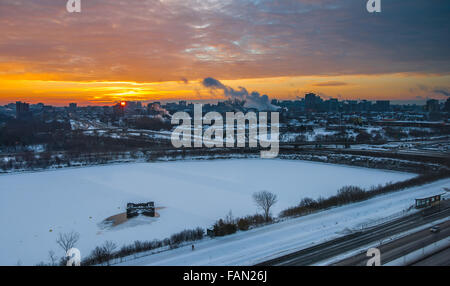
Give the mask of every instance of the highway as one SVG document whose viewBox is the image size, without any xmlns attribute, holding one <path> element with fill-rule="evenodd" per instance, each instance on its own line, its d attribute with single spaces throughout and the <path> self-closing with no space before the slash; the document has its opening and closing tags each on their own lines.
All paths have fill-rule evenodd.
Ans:
<svg viewBox="0 0 450 286">
<path fill-rule="evenodd" d="M 284 266 L 303 266 L 312 265 L 320 262 L 374 243 L 378 244 L 394 235 L 402 233 L 446 217 L 450 217 L 450 201 L 442 201 L 440 207 L 435 207 L 389 222 L 345 236 L 323 243 L 277 258 L 258 264 L 259 265 Z"/>
<path fill-rule="evenodd" d="M 409 253 L 423 248 L 445 238 L 450 236 L 450 220 L 437 225 L 439 225 L 441 229 L 439 233 L 432 233 L 429 228 L 414 233 L 377 247 L 380 251 L 381 255 L 381 264 L 383 265 L 389 262 L 402 257 Z M 334 264 L 332 265 L 341 266 L 362 266 L 366 265 L 368 258 L 364 252 Z M 441 258 L 431 256 L 422 263 L 433 265 L 438 264 Z"/>
<path fill-rule="evenodd" d="M 414 266 L 450 266 L 450 247 L 427 257 L 411 265 Z"/>
</svg>

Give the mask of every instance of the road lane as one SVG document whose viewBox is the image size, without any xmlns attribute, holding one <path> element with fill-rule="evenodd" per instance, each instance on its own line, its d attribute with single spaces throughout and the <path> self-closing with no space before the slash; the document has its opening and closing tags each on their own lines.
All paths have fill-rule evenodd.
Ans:
<svg viewBox="0 0 450 286">
<path fill-rule="evenodd" d="M 277 258 L 258 264 L 259 265 L 288 266 L 300 266 L 311 265 L 337 256 L 349 252 L 367 245 L 382 241 L 394 235 L 402 233 L 443 218 L 450 217 L 450 201 L 443 201 L 440 208 L 437 207 L 389 222 L 374 227 L 363 231 L 357 232 L 317 245 Z"/>
</svg>

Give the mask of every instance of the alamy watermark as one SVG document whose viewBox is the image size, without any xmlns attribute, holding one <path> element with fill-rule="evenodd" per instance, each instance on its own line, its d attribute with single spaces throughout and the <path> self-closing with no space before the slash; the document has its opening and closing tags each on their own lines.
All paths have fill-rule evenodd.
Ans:
<svg viewBox="0 0 450 286">
<path fill-rule="evenodd" d="M 68 0 L 67 5 L 66 3 L 66 8 L 69 13 L 73 13 L 75 12 L 80 13 L 81 11 L 81 0 Z"/>
<path fill-rule="evenodd" d="M 367 252 L 366 256 L 369 257 L 370 257 L 367 262 L 366 265 L 369 266 L 381 266 L 381 253 L 379 249 L 377 248 L 371 248 L 367 250 Z"/>
<path fill-rule="evenodd" d="M 380 13 L 381 11 L 381 0 L 368 0 L 366 7 L 368 12 L 370 13 L 374 13 L 375 12 Z"/>
<path fill-rule="evenodd" d="M 186 147 L 203 148 L 223 147 L 232 148 L 234 147 L 245 148 L 248 141 L 248 147 L 255 148 L 259 146 L 269 150 L 262 150 L 260 153 L 261 158 L 274 158 L 278 156 L 279 150 L 279 112 L 270 112 L 270 125 L 268 112 L 248 112 L 245 114 L 242 112 L 226 112 L 225 122 L 222 115 L 217 112 L 208 112 L 203 117 L 202 104 L 194 104 L 194 119 L 187 112 L 176 112 L 172 117 L 171 123 L 178 125 L 173 131 L 171 135 L 171 139 L 172 145 L 176 148 Z M 270 126 L 270 134 L 268 131 Z M 248 133 L 248 138 L 245 134 Z"/>
<path fill-rule="evenodd" d="M 66 252 L 66 256 L 67 260 L 66 266 L 80 266 L 81 264 L 81 253 L 79 249 L 75 248 L 71 248 Z"/>
</svg>

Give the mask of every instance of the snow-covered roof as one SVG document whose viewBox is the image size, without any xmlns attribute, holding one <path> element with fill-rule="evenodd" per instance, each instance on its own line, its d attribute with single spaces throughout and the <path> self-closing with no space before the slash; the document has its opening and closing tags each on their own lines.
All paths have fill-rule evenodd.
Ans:
<svg viewBox="0 0 450 286">
<path fill-rule="evenodd" d="M 441 192 L 430 193 L 429 195 L 416 198 L 416 200 L 424 199 L 432 197 L 439 196 L 439 195 L 441 196 L 445 195 L 445 192 L 439 191 Z"/>
</svg>

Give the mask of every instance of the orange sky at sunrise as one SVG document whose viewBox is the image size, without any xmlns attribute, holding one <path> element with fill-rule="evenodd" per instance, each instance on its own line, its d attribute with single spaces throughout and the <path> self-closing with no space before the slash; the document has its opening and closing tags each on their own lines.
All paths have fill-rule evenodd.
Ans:
<svg viewBox="0 0 450 286">
<path fill-rule="evenodd" d="M 147 83 L 125 82 L 102 82 L 27 80 L 1 79 L 0 102 L 4 104 L 18 100 L 34 103 L 42 102 L 61 106 L 66 105 L 70 102 L 76 102 L 82 105 L 109 105 L 120 100 L 143 101 L 201 100 L 206 101 L 213 99 L 226 99 L 220 94 L 213 94 L 201 85 L 201 79 L 188 82 L 174 81 Z M 438 86 L 450 82 L 450 76 L 436 76 L 393 74 L 387 75 L 357 75 L 332 77 L 322 76 L 294 77 L 285 77 L 227 80 L 221 81 L 225 84 L 233 87 L 244 86 L 251 91 L 256 90 L 264 94 L 269 94 L 271 98 L 286 99 L 295 99 L 299 97 L 303 97 L 306 92 L 315 92 L 326 98 L 330 97 L 342 99 L 366 99 L 379 100 L 384 99 L 398 101 L 411 100 L 425 100 L 429 95 L 427 90 L 410 90 L 410 87 L 420 83 L 424 86 L 428 84 Z M 442 98 L 436 94 L 434 98 Z"/>
</svg>

